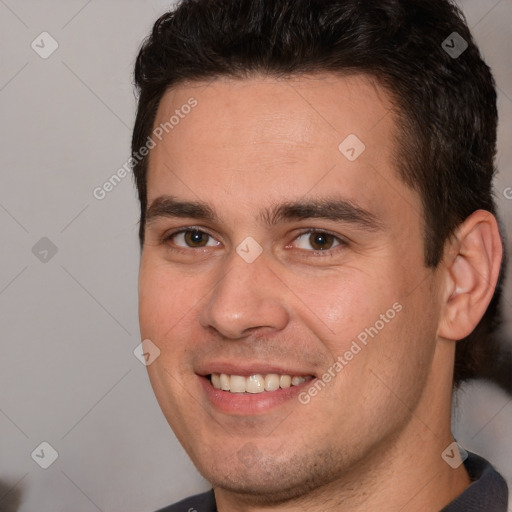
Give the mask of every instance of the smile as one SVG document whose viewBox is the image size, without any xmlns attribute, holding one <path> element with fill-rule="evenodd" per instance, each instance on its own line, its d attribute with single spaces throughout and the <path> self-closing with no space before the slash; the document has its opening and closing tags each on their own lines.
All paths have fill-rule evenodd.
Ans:
<svg viewBox="0 0 512 512">
<path fill-rule="evenodd" d="M 313 378 L 312 376 L 297 376 L 283 375 L 272 373 L 264 375 L 260 374 L 251 375 L 247 377 L 238 375 L 230 375 L 223 373 L 213 373 L 209 376 L 212 386 L 216 389 L 233 393 L 246 393 L 255 394 L 275 391 L 280 389 L 284 389 L 299 385 Z"/>
</svg>

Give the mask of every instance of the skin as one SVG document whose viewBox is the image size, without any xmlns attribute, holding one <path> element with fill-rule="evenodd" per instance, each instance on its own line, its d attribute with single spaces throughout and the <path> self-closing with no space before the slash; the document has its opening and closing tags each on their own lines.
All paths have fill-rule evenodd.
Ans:
<svg viewBox="0 0 512 512">
<path fill-rule="evenodd" d="M 178 438 L 203 476 L 213 484 L 219 512 L 274 510 L 343 511 L 384 510 L 439 511 L 470 484 L 463 465 L 453 470 L 440 455 L 453 440 L 450 429 L 451 393 L 455 342 L 473 329 L 485 311 L 496 282 L 502 252 L 495 217 L 480 210 L 466 220 L 446 246 L 442 263 L 435 270 L 425 267 L 422 210 L 419 196 L 399 179 L 393 157 L 396 121 L 388 94 L 367 76 L 315 76 L 283 80 L 255 76 L 246 80 L 218 79 L 211 83 L 182 84 L 163 95 L 154 126 L 164 122 L 193 95 L 198 105 L 151 150 L 148 171 L 148 206 L 165 194 L 179 201 L 198 201 L 208 204 L 217 216 L 211 220 L 186 217 L 154 216 L 147 224 L 139 277 L 139 313 L 142 339 L 150 338 L 162 353 L 148 368 L 150 380 L 161 409 Z M 198 376 L 213 360 L 248 366 L 256 363 L 281 365 L 318 378 L 349 348 L 360 332 L 374 324 L 397 302 L 402 308 L 306 406 L 293 398 L 276 407 L 241 413 L 220 411 L 207 397 Z M 260 212 L 285 202 L 325 199 L 344 199 L 371 213 L 379 223 L 373 230 L 349 221 L 318 218 L 284 219 L 269 226 Z M 355 134 L 367 147 L 355 161 L 349 161 L 337 147 L 350 134 Z M 183 236 L 168 237 L 186 227 L 197 227 L 211 236 L 204 247 L 189 246 Z M 248 264 L 235 250 L 250 235 L 264 250 L 256 260 Z M 334 234 L 321 252 L 306 232 L 314 228 Z"/>
</svg>

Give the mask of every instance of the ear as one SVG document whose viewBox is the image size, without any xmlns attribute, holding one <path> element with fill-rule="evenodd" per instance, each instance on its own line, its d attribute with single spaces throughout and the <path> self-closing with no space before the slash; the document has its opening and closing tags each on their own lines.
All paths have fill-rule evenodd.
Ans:
<svg viewBox="0 0 512 512">
<path fill-rule="evenodd" d="M 484 314 L 492 298 L 498 279 L 503 252 L 503 247 L 496 218 L 489 212 L 482 210 L 477 210 L 462 223 L 448 243 L 449 247 L 445 250 L 444 265 L 446 270 L 443 303 L 438 330 L 438 336 L 455 341 L 462 339 L 472 332 Z"/>
</svg>

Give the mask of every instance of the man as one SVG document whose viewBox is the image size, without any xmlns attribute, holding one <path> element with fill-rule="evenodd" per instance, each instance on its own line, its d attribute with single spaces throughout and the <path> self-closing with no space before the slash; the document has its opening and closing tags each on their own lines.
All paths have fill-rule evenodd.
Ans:
<svg viewBox="0 0 512 512">
<path fill-rule="evenodd" d="M 213 491 L 167 507 L 167 511 L 468 511 L 505 511 L 507 501 L 506 483 L 486 460 L 458 448 L 450 429 L 452 387 L 475 373 L 487 336 L 470 337 L 493 323 L 497 310 L 497 289 L 503 250 L 491 192 L 496 138 L 496 98 L 493 79 L 457 9 L 446 0 L 193 0 L 187 0 L 158 20 L 137 59 L 135 77 L 140 94 L 132 144 L 134 169 L 141 205 L 140 326 L 147 348 L 160 353 L 148 366 L 150 381 L 165 417 L 201 474 L 212 484 Z"/>
</svg>

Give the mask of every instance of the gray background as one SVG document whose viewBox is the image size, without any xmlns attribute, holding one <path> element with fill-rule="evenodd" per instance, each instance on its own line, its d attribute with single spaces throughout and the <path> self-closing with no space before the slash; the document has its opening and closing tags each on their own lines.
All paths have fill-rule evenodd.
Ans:
<svg viewBox="0 0 512 512">
<path fill-rule="evenodd" d="M 131 174 L 100 201 L 92 193 L 127 161 L 136 104 L 130 77 L 138 47 L 155 20 L 171 3 L 160 0 L 31 0 L 0 0 L 0 73 L 1 151 L 0 226 L 2 237 L 0 268 L 0 321 L 2 354 L 0 366 L 0 511 L 149 512 L 192 493 L 208 488 L 208 484 L 198 475 L 171 432 L 152 393 L 144 367 L 132 353 L 140 341 L 137 321 L 138 207 Z M 498 86 L 500 119 L 498 164 L 500 171 L 496 184 L 496 196 L 507 232 L 512 234 L 512 203 L 502 192 L 512 185 L 512 0 L 472 0 L 461 3 L 483 53 L 494 72 Z M 457 398 L 460 406 L 455 412 L 455 434 L 466 447 L 490 458 L 512 484 L 512 407 L 510 397 L 492 385 L 467 385 Z M 58 452 L 58 459 L 47 469 L 40 468 L 30 455 L 45 440 Z M 30 46 L 43 30 L 50 33 L 60 47 L 44 60 Z M 508 279 L 504 310 L 512 311 L 512 281 Z M 51 246 L 42 237 L 50 239 L 58 251 L 53 255 Z"/>
</svg>

